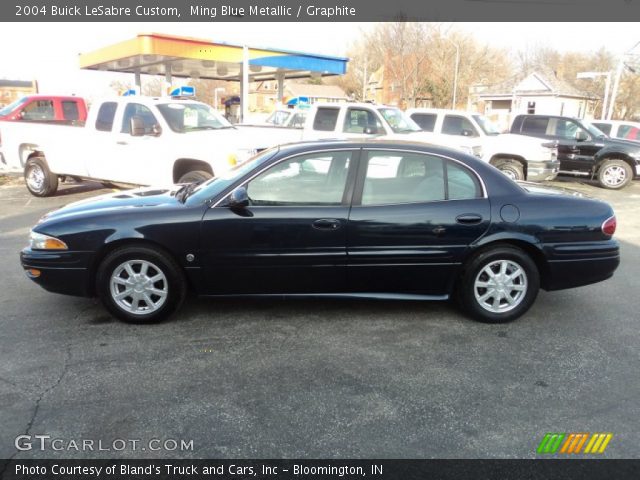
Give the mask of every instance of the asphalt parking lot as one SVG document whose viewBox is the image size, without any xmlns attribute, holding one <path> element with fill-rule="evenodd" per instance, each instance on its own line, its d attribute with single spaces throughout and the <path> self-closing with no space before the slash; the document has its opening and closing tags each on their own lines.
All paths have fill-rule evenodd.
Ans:
<svg viewBox="0 0 640 480">
<path fill-rule="evenodd" d="M 23 273 L 17 258 L 31 227 L 45 212 L 72 201 L 108 191 L 95 184 L 65 184 L 55 198 L 32 198 L 18 179 L 0 186 L 0 330 L 0 458 L 112 458 L 194 457 L 202 458 L 532 458 L 545 432 L 612 432 L 614 437 L 603 456 L 611 458 L 639 458 L 640 432 L 640 334 L 637 298 L 640 291 L 640 181 L 621 192 L 606 191 L 588 183 L 554 182 L 606 200 L 614 206 L 619 220 L 617 238 L 622 242 L 622 264 L 613 279 L 597 285 L 553 293 L 541 292 L 531 312 L 512 324 L 491 326 L 472 322 L 447 303 L 303 300 L 189 300 L 172 321 L 152 326 L 132 326 L 112 320 L 96 300 L 52 295 L 33 284 Z M 193 450 L 53 451 L 17 451 L 13 441 L 20 434 L 44 435 L 67 440 L 92 439 L 110 447 L 115 439 L 164 439 L 193 440 Z"/>
</svg>

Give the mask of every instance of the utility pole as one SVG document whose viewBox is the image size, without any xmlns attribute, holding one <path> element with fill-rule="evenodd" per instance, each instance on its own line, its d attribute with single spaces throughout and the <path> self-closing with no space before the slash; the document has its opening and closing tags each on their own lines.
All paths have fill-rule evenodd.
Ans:
<svg viewBox="0 0 640 480">
<path fill-rule="evenodd" d="M 365 102 L 366 100 L 367 80 L 368 59 L 365 56 L 364 65 L 363 79 L 362 92 L 362 101 Z"/>
<path fill-rule="evenodd" d="M 452 102 L 452 109 L 456 109 L 457 91 L 457 87 L 459 67 L 460 55 L 460 50 L 458 44 L 447 37 L 444 38 L 451 43 L 455 47 L 456 51 L 455 64 L 453 85 Z"/>
</svg>

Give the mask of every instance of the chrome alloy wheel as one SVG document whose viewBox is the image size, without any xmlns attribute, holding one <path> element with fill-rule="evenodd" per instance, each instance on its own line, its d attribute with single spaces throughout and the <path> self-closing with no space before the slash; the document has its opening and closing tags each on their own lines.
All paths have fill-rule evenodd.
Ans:
<svg viewBox="0 0 640 480">
<path fill-rule="evenodd" d="M 27 175 L 26 180 L 31 190 L 38 192 L 42 190 L 44 185 L 45 179 L 45 174 L 41 166 L 36 164 L 32 164 L 29 168 Z"/>
<path fill-rule="evenodd" d="M 120 309 L 135 315 L 144 315 L 155 311 L 162 307 L 168 298 L 168 283 L 165 274 L 153 263 L 143 260 L 128 260 L 115 268 L 110 278 L 110 292 L 113 300 Z"/>
<path fill-rule="evenodd" d="M 612 165 L 605 167 L 602 177 L 602 182 L 611 187 L 615 187 L 619 186 L 625 182 L 627 176 L 627 172 L 622 166 L 618 165 Z"/>
<path fill-rule="evenodd" d="M 527 292 L 528 283 L 526 274 L 523 268 L 515 262 L 508 260 L 497 260 L 486 265 L 477 275 L 474 282 L 474 292 L 475 298 L 480 306 L 486 310 L 493 313 L 502 313 L 510 311 L 517 307 L 523 300 Z"/>
<path fill-rule="evenodd" d="M 502 173 L 507 177 L 514 181 L 517 181 L 518 179 L 518 178 L 515 172 L 511 170 L 507 169 L 509 170 L 501 170 Z"/>
</svg>

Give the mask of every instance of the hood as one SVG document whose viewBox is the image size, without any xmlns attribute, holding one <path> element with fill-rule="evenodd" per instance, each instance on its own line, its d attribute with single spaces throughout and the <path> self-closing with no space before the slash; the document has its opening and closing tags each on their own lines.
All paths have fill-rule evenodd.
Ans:
<svg viewBox="0 0 640 480">
<path fill-rule="evenodd" d="M 640 151 L 640 143 L 634 141 L 621 139 L 617 138 L 608 137 L 599 139 L 596 141 L 603 144 L 605 148 L 606 147 L 619 147 L 631 150 Z"/>
<path fill-rule="evenodd" d="M 467 153 L 472 153 L 474 144 L 473 140 L 469 138 L 451 135 L 437 134 L 429 132 L 417 131 L 416 132 L 396 133 L 385 135 L 377 138 L 396 140 L 411 141 L 424 143 L 428 143 L 433 145 L 440 146 L 461 150 Z"/>
<path fill-rule="evenodd" d="M 181 185 L 172 185 L 167 187 L 149 187 L 123 191 L 90 198 L 69 204 L 59 209 L 48 213 L 40 219 L 39 224 L 50 220 L 57 219 L 66 218 L 77 215 L 97 215 L 103 212 L 109 212 L 115 209 L 122 211 L 129 209 L 168 207 L 182 205 L 174 196 Z"/>
</svg>

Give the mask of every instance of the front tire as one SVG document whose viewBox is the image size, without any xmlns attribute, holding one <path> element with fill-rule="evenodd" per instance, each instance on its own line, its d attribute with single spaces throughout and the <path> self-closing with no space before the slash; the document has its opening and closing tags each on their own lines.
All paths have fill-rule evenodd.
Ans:
<svg viewBox="0 0 640 480">
<path fill-rule="evenodd" d="M 458 286 L 458 299 L 461 307 L 476 320 L 487 323 L 504 323 L 514 320 L 524 314 L 530 308 L 538 294 L 540 281 L 537 267 L 531 258 L 522 250 L 512 247 L 503 246 L 482 252 L 473 257 L 468 263 L 465 268 Z"/>
<path fill-rule="evenodd" d="M 50 171 L 44 157 L 40 156 L 36 156 L 28 159 L 24 171 L 24 177 L 27 188 L 32 195 L 39 197 L 46 197 L 55 194 L 58 188 L 58 176 Z"/>
<path fill-rule="evenodd" d="M 186 292 L 186 283 L 180 267 L 171 257 L 159 249 L 143 246 L 121 247 L 107 255 L 98 268 L 96 282 L 96 290 L 103 304 L 113 316 L 127 323 L 145 324 L 156 323 L 165 319 L 178 309 L 184 299 Z"/>
<path fill-rule="evenodd" d="M 622 160 L 613 160 L 605 160 L 598 171 L 598 182 L 603 188 L 616 190 L 623 188 L 629 184 L 633 177 L 633 172 L 630 165 Z"/>
<path fill-rule="evenodd" d="M 200 170 L 197 170 L 188 172 L 180 177 L 177 183 L 200 183 L 212 178 L 212 175 L 208 172 Z"/>
<path fill-rule="evenodd" d="M 515 181 L 521 181 L 525 180 L 524 168 L 519 162 L 512 160 L 508 160 L 496 164 L 496 168 L 509 178 Z"/>
</svg>

